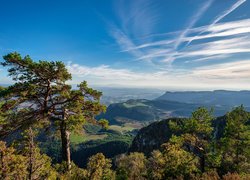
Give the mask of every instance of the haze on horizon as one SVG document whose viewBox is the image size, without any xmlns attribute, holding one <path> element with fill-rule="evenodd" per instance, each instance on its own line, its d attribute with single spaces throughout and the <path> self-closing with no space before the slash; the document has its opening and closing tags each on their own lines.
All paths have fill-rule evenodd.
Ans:
<svg viewBox="0 0 250 180">
<path fill-rule="evenodd" d="M 2 56 L 10 52 L 16 51 L 23 55 L 30 55 L 33 60 L 60 60 L 64 62 L 73 76 L 72 84 L 76 84 L 84 80 L 88 81 L 91 86 L 113 87 L 154 88 L 176 90 L 212 90 L 216 89 L 245 90 L 250 90 L 250 0 L 230 0 L 226 1 L 206 0 L 176 0 L 172 1 L 156 0 L 109 0 L 105 1 L 97 0 L 74 0 L 70 1 L 62 0 L 42 0 L 33 1 L 29 0 L 20 1 L 10 0 L 1 2 L 0 12 L 1 19 L 0 40 L 0 55 Z M 10 84 L 6 69 L 0 68 L 0 84 Z"/>
</svg>

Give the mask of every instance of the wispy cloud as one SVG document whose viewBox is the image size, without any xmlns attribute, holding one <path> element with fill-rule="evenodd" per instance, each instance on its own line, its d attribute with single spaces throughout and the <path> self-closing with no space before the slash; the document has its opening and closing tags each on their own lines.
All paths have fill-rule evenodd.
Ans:
<svg viewBox="0 0 250 180">
<path fill-rule="evenodd" d="M 229 55 L 221 54 L 223 55 L 217 55 L 205 57 L 194 59 L 185 61 L 185 63 L 191 63 L 200 62 L 204 62 L 212 60 L 217 60 L 217 61 L 221 59 L 223 59 L 229 57 Z"/>
<path fill-rule="evenodd" d="M 212 26 L 221 20 L 236 9 L 245 2 L 247 1 L 245 0 L 239 0 L 234 4 L 232 5 L 234 6 L 232 6 L 221 14 L 215 18 L 215 19 L 210 26 L 212 27 Z"/>
<path fill-rule="evenodd" d="M 214 25 L 220 21 L 225 17 L 235 10 L 236 9 L 245 2 L 247 1 L 245 0 L 239 0 L 228 9 L 223 12 L 215 18 L 211 24 L 210 24 L 208 28 L 212 29 Z M 194 40 L 197 38 L 195 37 L 190 40 L 189 41 L 187 44 L 188 45 Z M 203 31 L 202 31 L 197 35 L 199 35 L 205 32 L 205 30 Z"/>
<path fill-rule="evenodd" d="M 201 33 L 204 30 L 205 34 L 184 37 L 179 41 L 183 42 L 181 43 L 190 41 L 192 39 L 199 40 L 200 42 L 189 46 L 182 49 L 173 50 L 172 46 L 176 39 L 168 39 L 137 45 L 139 46 L 130 46 L 130 49 L 125 49 L 128 51 L 143 50 L 142 56 L 136 56 L 136 58 L 141 60 L 150 58 L 151 59 L 157 59 L 163 62 L 168 62 L 172 60 L 189 57 L 188 58 L 198 59 L 196 57 L 202 56 L 208 58 L 208 57 L 220 54 L 228 55 L 238 53 L 248 53 L 250 50 L 249 41 L 250 43 L 250 19 L 245 19 L 243 20 L 233 21 L 231 22 L 219 23 L 212 26 L 208 25 L 207 26 L 192 28 L 188 31 L 194 31 L 198 32 L 198 29 Z M 168 58 L 172 58 L 171 60 Z"/>
<path fill-rule="evenodd" d="M 237 84 L 236 77 L 240 78 L 244 85 L 246 85 L 246 76 L 250 75 L 246 70 L 250 65 L 250 60 L 245 58 L 250 54 L 250 19 L 233 20 L 226 22 L 221 21 L 228 15 L 233 12 L 246 2 L 246 0 L 238 0 L 228 8 L 213 18 L 212 22 L 206 25 L 198 27 L 196 26 L 203 16 L 216 1 L 212 0 L 208 0 L 200 6 L 200 7 L 189 20 L 186 27 L 182 30 L 157 34 L 153 33 L 154 26 L 157 18 L 150 18 L 149 17 L 153 14 L 148 4 L 140 7 L 142 7 L 144 13 L 140 13 L 137 6 L 123 5 L 125 10 L 130 9 L 132 13 L 124 13 L 124 10 L 119 10 L 122 27 L 116 26 L 110 28 L 112 36 L 116 41 L 120 48 L 122 53 L 128 53 L 132 54 L 134 59 L 142 61 L 150 61 L 161 67 L 156 70 L 152 66 L 152 73 L 135 72 L 127 69 L 114 69 L 109 66 L 101 66 L 99 70 L 104 72 L 105 78 L 95 74 L 91 73 L 95 78 L 98 77 L 107 80 L 112 79 L 120 83 L 119 78 L 125 83 L 137 85 L 144 85 L 148 84 L 160 86 L 167 86 L 165 84 L 176 86 L 188 82 L 196 84 L 197 79 L 202 80 L 204 87 L 208 82 L 219 87 L 223 83 L 230 86 L 230 81 L 222 82 L 226 77 L 235 79 L 231 83 Z M 141 29 L 146 29 L 147 33 L 141 31 Z M 229 67 L 234 65 L 234 69 Z M 148 18 L 149 20 L 144 22 Z M 76 68 L 74 71 L 77 72 Z M 143 1 L 138 2 L 143 3 Z"/>
<path fill-rule="evenodd" d="M 118 19 L 119 23 L 115 24 L 113 21 L 108 23 L 112 24 L 109 28 L 110 35 L 114 38 L 116 42 L 120 47 L 121 51 L 125 51 L 135 56 L 135 57 L 139 57 L 145 54 L 143 50 L 137 47 L 139 43 L 135 40 L 139 37 L 143 37 L 148 36 L 153 33 L 152 32 L 154 28 L 157 23 L 158 17 L 157 9 L 157 5 L 154 1 L 146 0 L 128 1 L 124 0 L 116 0 L 115 3 L 116 14 L 118 15 Z"/>
<path fill-rule="evenodd" d="M 157 10 L 156 4 L 149 0 L 125 1 L 127 0 L 117 0 L 116 2 L 115 0 L 116 14 L 118 15 L 118 19 L 120 22 L 120 26 L 119 28 L 125 33 L 132 38 L 136 38 L 139 36 L 143 36 L 151 34 L 154 27 L 157 22 L 158 15 Z"/>
<path fill-rule="evenodd" d="M 235 89 L 250 88 L 249 79 L 250 74 L 249 70 L 250 66 L 250 61 L 248 60 L 241 61 L 228 63 L 222 63 L 218 65 L 211 65 L 203 68 L 199 67 L 188 71 L 176 71 L 172 72 L 170 71 L 144 72 L 137 72 L 126 69 L 116 69 L 106 65 L 103 65 L 95 67 L 82 66 L 77 64 L 68 63 L 67 67 L 69 71 L 74 75 L 74 79 L 87 80 L 91 82 L 96 82 L 92 85 L 106 86 L 111 84 L 119 86 L 146 87 L 177 88 L 175 89 L 187 88 L 187 85 L 195 89 L 198 89 L 202 87 L 206 89 L 225 88 L 232 88 L 232 84 L 236 84 Z"/>
<path fill-rule="evenodd" d="M 190 57 L 205 56 L 207 57 L 210 56 L 222 54 L 226 54 L 245 53 L 250 52 L 250 37 L 248 36 L 244 36 L 246 37 L 239 37 L 241 38 L 235 37 L 235 38 L 219 40 L 205 43 L 195 45 L 188 49 L 180 52 L 174 57 L 178 58 Z"/>
<path fill-rule="evenodd" d="M 226 79 L 233 80 L 233 79 L 238 80 L 245 80 L 249 79 L 250 75 L 250 70 L 249 72 L 250 66 L 250 61 L 248 58 L 248 60 L 233 62 L 220 64 L 218 65 L 212 65 L 205 67 L 201 68 L 197 68 L 194 72 L 193 70 L 193 75 L 198 76 L 209 79 L 215 79 L 220 80 L 222 81 Z"/>
<path fill-rule="evenodd" d="M 206 34 L 205 35 L 189 36 L 181 39 L 181 42 L 187 42 L 191 40 L 201 40 L 215 38 L 221 37 L 240 36 L 250 32 L 250 19 L 246 19 L 242 20 L 234 21 L 224 23 L 220 23 L 215 25 L 211 28 L 210 25 L 189 29 L 190 33 L 193 32 L 203 32 L 203 30 Z M 170 45 L 175 42 L 175 39 L 165 39 L 167 40 L 154 41 L 154 42 L 142 44 L 129 49 L 124 50 L 124 52 L 129 51 L 131 51 L 137 49 L 142 49 L 155 47 L 159 47 L 165 45 L 165 46 Z"/>
<path fill-rule="evenodd" d="M 201 9 L 200 7 L 198 11 L 193 17 L 192 16 L 190 21 L 188 25 L 188 26 L 180 35 L 177 39 L 177 41 L 175 43 L 174 47 L 175 49 L 178 48 L 178 47 L 182 41 L 182 39 L 184 39 L 187 35 L 190 29 L 191 29 L 207 10 L 210 7 L 214 0 L 208 0 L 208 1 L 204 3 L 205 4 L 201 6 Z"/>
<path fill-rule="evenodd" d="M 170 34 L 179 34 L 176 39 L 171 36 L 164 39 L 164 35 L 160 40 L 154 40 L 154 36 L 148 41 L 141 40 L 131 38 L 131 33 L 135 35 L 133 30 L 129 30 L 129 26 L 142 26 L 139 28 L 151 30 L 155 21 L 148 17 L 153 14 L 149 9 L 149 4 L 143 4 L 143 1 L 139 1 L 140 7 L 144 8 L 143 13 L 139 13 L 138 6 L 134 5 L 132 7 L 123 5 L 124 8 L 118 10 L 122 24 L 122 29 L 120 29 L 116 26 L 111 26 L 110 31 L 112 36 L 120 47 L 122 52 L 127 52 L 134 56 L 137 60 L 158 61 L 170 64 L 175 61 L 174 60 L 187 57 L 196 59 L 202 58 L 213 59 L 209 57 L 222 53 L 224 55 L 239 53 L 245 53 L 250 52 L 247 41 L 250 39 L 246 38 L 250 35 L 250 19 L 247 19 L 222 23 L 218 23 L 219 21 L 242 5 L 247 0 L 240 0 L 235 3 L 216 17 L 212 22 L 212 23 L 205 26 L 198 27 L 194 27 L 195 25 L 209 8 L 213 4 L 214 0 L 210 0 L 202 4 L 198 11 L 191 17 L 187 27 L 184 30 L 176 32 L 170 32 L 166 33 L 167 37 Z M 238 43 L 234 43 L 222 40 L 220 39 L 222 38 L 241 37 L 246 36 L 241 41 L 241 47 L 237 46 Z M 183 49 L 178 47 L 183 43 L 187 43 Z M 139 21 L 144 22 L 144 19 L 149 19 L 151 19 L 142 25 Z M 199 42 L 192 45 L 189 44 L 193 41 Z M 222 44 L 219 46 L 214 46 L 216 42 Z M 210 56 L 208 57 L 196 57 L 198 56 Z M 129 15 L 127 17 L 124 11 Z M 131 14 L 127 12 L 131 10 Z M 136 19 L 137 23 L 133 23 Z M 232 44 L 229 49 L 229 44 Z M 205 41 L 211 41 L 208 43 Z M 184 61 L 190 61 L 189 59 Z M 125 1 L 118 1 L 121 2 Z"/>
<path fill-rule="evenodd" d="M 114 27 L 110 28 L 110 32 L 112 36 L 116 41 L 118 45 L 119 45 L 122 50 L 125 50 L 130 49 L 130 51 L 129 52 L 136 57 L 138 57 L 142 56 L 142 52 L 137 48 L 136 47 L 136 46 L 132 40 L 123 32 L 119 29 L 113 26 Z"/>
</svg>

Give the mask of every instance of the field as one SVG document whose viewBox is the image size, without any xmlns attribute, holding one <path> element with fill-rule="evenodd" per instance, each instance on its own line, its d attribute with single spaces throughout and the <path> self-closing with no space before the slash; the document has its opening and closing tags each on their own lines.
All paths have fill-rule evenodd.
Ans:
<svg viewBox="0 0 250 180">
<path fill-rule="evenodd" d="M 111 136 L 111 134 L 118 134 L 123 135 L 137 129 L 141 128 L 143 126 L 139 123 L 125 123 L 122 125 L 110 125 L 108 129 L 106 130 L 102 129 L 101 127 L 96 125 L 86 124 L 84 127 L 84 131 L 80 133 L 72 133 L 70 138 L 72 143 L 75 144 L 79 144 L 84 143 L 89 141 L 102 140 L 109 140 Z"/>
<path fill-rule="evenodd" d="M 105 134 L 90 134 L 84 133 L 86 134 L 72 134 L 70 140 L 71 138 L 71 142 L 75 144 L 79 144 L 85 142 L 93 140 L 98 140 L 106 138 L 109 135 Z"/>
</svg>

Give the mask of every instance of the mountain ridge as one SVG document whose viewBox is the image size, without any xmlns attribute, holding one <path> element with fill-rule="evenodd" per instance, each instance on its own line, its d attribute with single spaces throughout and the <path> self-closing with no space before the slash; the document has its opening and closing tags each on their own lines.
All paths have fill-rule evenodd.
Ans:
<svg viewBox="0 0 250 180">
<path fill-rule="evenodd" d="M 110 104 L 107 109 L 106 113 L 101 114 L 98 118 L 104 118 L 110 121 L 111 124 L 121 124 L 125 122 L 129 122 L 133 121 L 138 122 L 150 122 L 168 118 L 171 117 L 186 117 L 190 116 L 193 111 L 199 107 L 203 107 L 210 108 L 214 109 L 214 117 L 222 116 L 235 107 L 240 105 L 244 105 L 247 110 L 250 111 L 250 91 L 246 90 L 239 91 L 217 90 L 212 91 L 172 91 L 174 92 L 167 91 L 162 95 L 152 100 L 142 99 L 132 99 L 122 102 Z"/>
</svg>

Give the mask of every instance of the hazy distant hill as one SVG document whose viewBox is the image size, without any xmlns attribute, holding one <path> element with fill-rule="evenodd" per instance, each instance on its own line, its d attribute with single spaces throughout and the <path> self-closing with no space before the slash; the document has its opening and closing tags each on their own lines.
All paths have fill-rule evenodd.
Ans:
<svg viewBox="0 0 250 180">
<path fill-rule="evenodd" d="M 128 122 L 149 122 L 164 119 L 171 117 L 186 117 L 190 116 L 192 111 L 193 111 L 199 107 L 203 106 L 214 109 L 214 116 L 221 116 L 232 109 L 234 107 L 243 104 L 247 110 L 250 110 L 250 91 L 230 91 L 218 90 L 216 91 L 204 91 L 176 92 L 167 92 L 163 95 L 153 100 L 137 99 L 130 100 L 123 102 L 119 103 L 115 103 L 108 106 L 106 113 L 99 116 L 98 118 L 105 118 L 109 120 L 111 124 L 120 124 Z"/>
<path fill-rule="evenodd" d="M 128 122 L 149 122 L 159 120 L 164 118 L 176 116 L 177 117 L 189 116 L 191 112 L 195 109 L 199 107 L 199 105 L 195 104 L 191 104 L 175 102 L 167 101 L 163 100 L 149 100 L 142 99 L 138 100 L 129 100 L 125 102 L 112 104 L 108 107 L 106 113 L 99 116 L 97 117 L 100 118 L 104 118 L 109 120 L 111 124 L 120 124 Z"/>
<path fill-rule="evenodd" d="M 218 90 L 214 91 L 196 91 L 176 92 L 167 92 L 163 95 L 156 99 L 159 100 L 163 100 L 181 102 L 185 103 L 200 104 L 216 106 L 226 105 L 227 106 L 235 106 L 243 104 L 245 106 L 250 106 L 250 91 L 233 91 Z"/>
<path fill-rule="evenodd" d="M 157 89 L 153 89 L 129 88 L 119 88 L 97 87 L 96 89 L 101 91 L 103 94 L 103 96 L 101 98 L 101 102 L 107 105 L 111 105 L 109 104 L 124 102 L 130 99 L 146 99 L 151 100 L 156 98 L 163 94 L 165 92 L 162 90 Z"/>
</svg>

